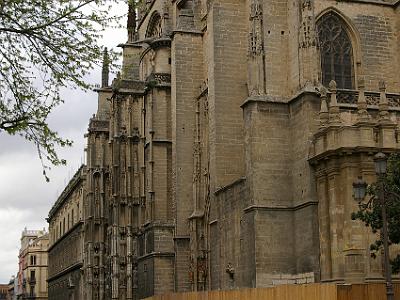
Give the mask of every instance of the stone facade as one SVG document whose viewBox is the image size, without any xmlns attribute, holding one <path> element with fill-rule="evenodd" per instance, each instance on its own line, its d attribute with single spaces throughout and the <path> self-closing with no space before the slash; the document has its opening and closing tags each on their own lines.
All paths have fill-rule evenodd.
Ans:
<svg viewBox="0 0 400 300">
<path fill-rule="evenodd" d="M 366 282 L 383 280 L 381 258 L 370 259 L 369 246 L 374 237 L 365 226 L 349 217 L 358 206 L 352 198 L 352 182 L 361 174 L 368 183 L 374 180 L 372 156 L 379 151 L 390 153 L 400 150 L 398 135 L 400 119 L 400 35 L 400 10 L 398 1 L 262 0 L 157 0 L 140 2 L 137 10 L 131 8 L 128 21 L 128 42 L 120 45 L 123 51 L 123 68 L 111 85 L 108 81 L 108 58 L 105 52 L 102 85 L 98 90 L 98 110 L 89 123 L 87 152 L 86 193 L 83 207 L 84 257 L 84 299 L 139 299 L 166 292 L 268 286 L 285 283 L 331 282 Z"/>
<path fill-rule="evenodd" d="M 15 276 L 13 275 L 10 280 L 8 284 L 8 288 L 7 295 L 6 299 L 9 300 L 15 300 L 17 299 L 16 290 L 18 285 L 17 284 Z"/>
<path fill-rule="evenodd" d="M 50 211 L 48 218 L 50 238 L 48 253 L 49 258 L 48 277 L 48 293 L 49 299 L 54 299 L 61 300 L 65 299 L 70 300 L 84 299 L 83 280 L 83 274 L 82 270 L 83 264 L 83 236 L 84 232 L 83 223 L 83 207 L 86 193 L 85 186 L 86 173 L 83 165 L 75 174 L 59 197 Z"/>
<path fill-rule="evenodd" d="M 48 258 L 47 251 L 49 243 L 49 234 L 44 230 L 27 230 L 25 227 L 21 237 L 21 248 L 19 254 L 19 269 L 17 281 L 17 286 L 16 299 L 34 299 L 47 300 L 48 298 L 47 280 L 48 272 Z"/>
<path fill-rule="evenodd" d="M 7 300 L 8 289 L 8 285 L 6 284 L 0 284 L 0 300 Z"/>
</svg>

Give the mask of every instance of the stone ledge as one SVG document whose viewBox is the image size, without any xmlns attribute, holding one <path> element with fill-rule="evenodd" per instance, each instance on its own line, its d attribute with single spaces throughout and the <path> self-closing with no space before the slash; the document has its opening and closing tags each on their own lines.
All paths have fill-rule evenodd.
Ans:
<svg viewBox="0 0 400 300">
<path fill-rule="evenodd" d="M 175 257 L 175 253 L 173 252 L 153 252 L 151 253 L 150 253 L 143 255 L 139 257 L 139 256 L 137 257 L 138 261 L 144 260 L 150 258 L 165 257 L 169 258 L 173 258 Z"/>
<path fill-rule="evenodd" d="M 267 206 L 253 205 L 249 206 L 246 208 L 244 210 L 245 213 L 250 212 L 254 210 L 276 211 L 296 211 L 305 208 L 309 206 L 313 206 L 318 205 L 318 201 L 310 201 L 294 206 Z"/>
<path fill-rule="evenodd" d="M 225 191 L 235 186 L 236 185 L 241 183 L 245 181 L 246 179 L 246 177 L 242 177 L 225 186 L 217 188 L 215 192 L 214 190 L 214 194 L 217 195 L 220 193 Z"/>
<path fill-rule="evenodd" d="M 63 270 L 62 271 L 48 277 L 47 282 L 49 282 L 59 278 L 60 277 L 74 270 L 79 268 L 79 269 L 83 266 L 83 262 L 80 262 L 76 263 Z"/>
<path fill-rule="evenodd" d="M 173 31 L 171 36 L 174 37 L 176 33 L 177 34 L 185 34 L 194 35 L 203 36 L 204 33 L 202 31 L 192 30 L 191 30 L 178 29 Z"/>
</svg>

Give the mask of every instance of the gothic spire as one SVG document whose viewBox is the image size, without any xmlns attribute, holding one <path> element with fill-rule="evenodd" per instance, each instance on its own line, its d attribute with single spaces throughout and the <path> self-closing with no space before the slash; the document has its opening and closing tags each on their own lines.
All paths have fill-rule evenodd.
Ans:
<svg viewBox="0 0 400 300">
<path fill-rule="evenodd" d="M 107 47 L 104 48 L 103 56 L 102 73 L 102 77 L 101 86 L 102 88 L 105 87 L 109 86 L 109 57 Z"/>
<path fill-rule="evenodd" d="M 136 26 L 136 9 L 135 0 L 129 0 L 128 9 L 127 32 L 128 30 L 128 42 L 132 42 L 135 40 Z"/>
</svg>

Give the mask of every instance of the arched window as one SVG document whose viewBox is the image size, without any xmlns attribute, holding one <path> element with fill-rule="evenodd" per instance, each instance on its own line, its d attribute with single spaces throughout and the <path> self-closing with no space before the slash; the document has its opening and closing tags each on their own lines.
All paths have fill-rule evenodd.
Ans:
<svg viewBox="0 0 400 300">
<path fill-rule="evenodd" d="M 354 89 L 353 51 L 352 44 L 346 29 L 346 25 L 339 15 L 333 12 L 329 12 L 321 17 L 317 22 L 317 28 L 321 57 L 322 79 L 322 85 L 328 86 L 328 85 L 331 80 L 335 80 L 338 88 L 349 89 Z"/>
<path fill-rule="evenodd" d="M 159 13 L 155 12 L 151 17 L 146 31 L 146 38 L 155 37 L 161 37 L 162 31 L 162 21 L 161 17 Z"/>
</svg>

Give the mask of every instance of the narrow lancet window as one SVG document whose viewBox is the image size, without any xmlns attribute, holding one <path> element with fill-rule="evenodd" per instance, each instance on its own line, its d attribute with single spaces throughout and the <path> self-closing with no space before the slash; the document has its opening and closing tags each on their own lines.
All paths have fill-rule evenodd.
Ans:
<svg viewBox="0 0 400 300">
<path fill-rule="evenodd" d="M 327 86 L 331 80 L 335 80 L 338 88 L 345 89 L 354 89 L 353 51 L 352 44 L 347 31 L 346 25 L 342 19 L 334 12 L 329 12 L 320 18 L 317 23 L 317 27 L 320 51 L 321 55 L 322 81 L 323 85 Z"/>
</svg>

